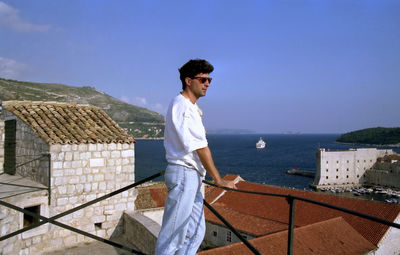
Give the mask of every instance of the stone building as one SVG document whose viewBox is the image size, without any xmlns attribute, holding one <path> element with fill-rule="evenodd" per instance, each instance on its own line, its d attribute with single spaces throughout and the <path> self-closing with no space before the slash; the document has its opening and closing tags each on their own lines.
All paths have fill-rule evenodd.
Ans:
<svg viewBox="0 0 400 255">
<path fill-rule="evenodd" d="M 91 106 L 53 102 L 10 101 L 2 103 L 0 118 L 0 194 L 1 200 L 47 217 L 51 217 L 128 185 L 134 182 L 134 140 L 101 109 Z M 124 212 L 134 212 L 135 190 L 129 190 L 58 219 L 60 222 L 107 239 L 119 231 L 118 223 Z M 51 224 L 44 224 L 38 227 L 0 242 L 0 254 L 39 254 L 56 249 L 61 249 L 73 246 L 79 243 L 94 241 L 90 238 Z M 37 219 L 0 205 L 0 225 L 1 237 L 35 223 Z"/>
<path fill-rule="evenodd" d="M 391 155 L 395 154 L 392 149 L 386 150 L 379 150 L 375 148 L 366 148 L 364 149 L 352 149 L 345 151 L 331 151 L 323 149 L 318 149 L 316 160 L 316 172 L 313 184 L 311 185 L 317 188 L 332 187 L 347 187 L 360 186 L 366 182 L 365 174 L 367 170 L 371 169 L 373 165 L 377 162 L 377 159 L 385 156 L 386 155 Z"/>
<path fill-rule="evenodd" d="M 396 154 L 392 154 L 394 155 L 389 155 L 382 158 L 378 158 L 378 160 L 371 169 L 366 171 L 366 184 L 373 185 L 377 185 L 396 188 L 400 190 L 400 155 Z"/>
</svg>

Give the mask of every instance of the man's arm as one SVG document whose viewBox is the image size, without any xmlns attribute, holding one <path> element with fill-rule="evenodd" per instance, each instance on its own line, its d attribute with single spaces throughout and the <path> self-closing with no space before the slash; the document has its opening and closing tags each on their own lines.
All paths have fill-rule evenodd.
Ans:
<svg viewBox="0 0 400 255">
<path fill-rule="evenodd" d="M 227 181 L 222 179 L 214 163 L 211 152 L 208 146 L 203 148 L 196 150 L 199 157 L 203 165 L 206 170 L 214 180 L 216 185 L 223 186 L 229 188 L 237 189 L 233 181 Z"/>
</svg>

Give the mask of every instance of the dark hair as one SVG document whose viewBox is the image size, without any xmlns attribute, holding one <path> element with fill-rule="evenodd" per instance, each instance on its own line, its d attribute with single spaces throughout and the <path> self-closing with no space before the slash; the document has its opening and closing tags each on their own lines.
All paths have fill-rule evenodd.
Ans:
<svg viewBox="0 0 400 255">
<path fill-rule="evenodd" d="M 214 69 L 214 68 L 208 61 L 201 59 L 192 59 L 185 64 L 179 69 L 178 69 L 180 73 L 180 79 L 182 83 L 182 89 L 185 90 L 186 86 L 185 79 L 186 77 L 193 78 L 198 74 L 202 73 L 207 74 L 211 73 Z"/>
</svg>

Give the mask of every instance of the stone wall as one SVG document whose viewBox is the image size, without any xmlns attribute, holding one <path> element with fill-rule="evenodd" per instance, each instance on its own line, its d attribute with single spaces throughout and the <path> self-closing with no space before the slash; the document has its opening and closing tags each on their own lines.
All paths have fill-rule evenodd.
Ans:
<svg viewBox="0 0 400 255">
<path fill-rule="evenodd" d="M 376 163 L 370 171 L 369 169 L 366 173 L 366 184 L 375 185 L 385 186 L 389 187 L 400 188 L 400 162 L 391 163 L 387 162 L 383 162 L 381 163 Z"/>
<path fill-rule="evenodd" d="M 3 168 L 4 160 L 4 143 L 5 139 L 4 130 L 4 126 L 5 124 L 3 119 L 1 118 L 0 119 L 0 173 L 2 173 L 4 172 Z M 1 112 L 0 111 L 0 116 L 1 116 Z"/>
<path fill-rule="evenodd" d="M 23 122 L 19 119 L 17 119 L 16 147 L 16 164 L 22 166 L 17 168 L 16 169 L 16 173 L 29 178 L 46 186 L 50 185 L 49 184 L 49 157 L 43 157 L 42 158 L 43 154 L 49 154 L 49 146 L 40 138 Z M 30 163 L 26 164 L 27 161 L 31 161 Z"/>
<path fill-rule="evenodd" d="M 313 185 L 318 188 L 323 187 L 335 187 L 356 186 L 361 185 L 366 181 L 365 176 L 365 172 L 370 169 L 376 162 L 378 157 L 382 157 L 387 154 L 393 154 L 393 150 L 378 150 L 374 148 L 369 148 L 367 149 L 353 149 L 346 151 L 326 151 L 325 149 L 321 149 L 317 152 L 316 167 L 316 174 Z"/>
<path fill-rule="evenodd" d="M 18 195 L 7 199 L 11 203 L 23 208 L 40 205 L 40 212 L 42 216 L 51 217 L 128 185 L 134 182 L 134 144 L 82 144 L 78 145 L 50 145 L 51 161 L 51 200 L 49 206 L 47 191 L 43 191 Z M 108 238 L 112 235 L 118 235 L 123 231 L 122 227 L 116 228 L 124 212 L 133 212 L 136 191 L 132 189 L 58 219 L 60 222 L 104 238 Z M 30 230 L 0 243 L 0 254 L 39 254 L 53 250 L 57 250 L 71 247 L 83 242 L 90 242 L 94 240 L 84 236 L 51 224 L 46 224 L 41 227 Z M 1 206 L 0 217 L 0 226 L 2 236 L 23 227 L 22 214 Z"/>
<path fill-rule="evenodd" d="M 16 127 L 16 165 L 22 165 L 16 168 L 16 173 L 24 177 L 27 177 L 48 187 L 49 173 L 49 157 L 42 157 L 43 154 L 49 154 L 49 146 L 40 138 L 34 133 L 30 127 L 26 125 L 23 121 L 13 115 L 9 111 L 4 110 L 3 114 L 3 126 L 4 124 L 4 120 L 11 118 L 17 120 Z M 3 145 L 1 152 L 4 155 L 4 146 Z M 29 161 L 32 161 L 26 165 L 25 163 Z M 0 125 L 0 129 L 4 130 L 4 125 L 2 129 Z M 3 143 L 4 144 L 4 139 L 2 139 Z M 4 156 L 3 158 L 4 163 Z"/>
<path fill-rule="evenodd" d="M 27 193 L 14 196 L 3 200 L 23 208 L 32 207 L 40 208 L 40 214 L 47 217 L 51 217 L 112 192 L 128 185 L 134 183 L 134 161 L 135 149 L 134 144 L 84 144 L 48 145 L 41 139 L 23 122 L 7 111 L 3 111 L 0 120 L 0 169 L 3 173 L 4 151 L 4 119 L 17 119 L 16 142 L 16 155 L 17 165 L 30 161 L 45 154 L 49 156 L 17 168 L 17 174 L 29 178 L 46 186 L 51 185 L 50 204 L 47 190 Z M 123 229 L 118 224 L 124 212 L 133 212 L 135 208 L 134 203 L 136 196 L 136 190 L 132 189 L 60 218 L 60 222 L 104 238 L 108 238 L 112 235 L 118 235 Z M 25 255 L 42 253 L 74 246 L 83 242 L 91 242 L 95 240 L 50 224 L 45 224 L 39 227 L 0 242 L 0 254 L 18 254 Z M 0 228 L 2 236 L 23 228 L 23 214 L 4 207 L 0 207 Z"/>
<path fill-rule="evenodd" d="M 139 213 L 124 214 L 123 220 L 124 230 L 123 236 L 124 236 L 126 242 L 137 248 L 144 253 L 150 255 L 155 253 L 155 249 L 157 238 L 161 228 L 159 224 Z"/>
<path fill-rule="evenodd" d="M 126 186 L 134 182 L 134 144 L 74 144 L 72 145 L 54 145 L 50 146 L 51 159 L 51 197 L 50 216 L 54 216 L 67 210 L 95 199 L 116 190 Z M 115 229 L 124 211 L 130 212 L 134 212 L 134 202 L 136 194 L 135 190 L 132 189 L 92 205 L 60 219 L 61 222 L 91 233 L 104 238 L 109 238 L 112 234 L 116 235 L 115 231 L 122 231 L 119 229 Z M 70 231 L 55 226 L 51 226 L 51 241 L 58 244 L 54 248 L 70 247 L 81 242 L 90 242 L 94 240 L 74 233 Z"/>
<path fill-rule="evenodd" d="M 46 234 L 51 226 L 48 223 L 41 226 L 4 240 L 0 242 L 0 254 L 4 255 L 8 254 L 12 255 L 17 254 L 25 255 L 30 254 L 39 254 L 46 239 L 51 243 Z M 48 217 L 48 205 L 47 190 L 39 191 L 22 194 L 6 198 L 2 198 L 3 201 L 12 204 L 21 208 L 25 208 L 33 206 L 40 206 L 40 214 L 43 216 Z M 20 229 L 24 228 L 24 214 L 4 206 L 0 206 L 0 220 L 1 236 L 4 236 Z"/>
</svg>

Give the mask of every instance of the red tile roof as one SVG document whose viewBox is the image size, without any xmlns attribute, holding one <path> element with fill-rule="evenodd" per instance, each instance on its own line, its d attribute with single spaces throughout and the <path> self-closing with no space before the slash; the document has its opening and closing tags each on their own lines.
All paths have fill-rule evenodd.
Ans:
<svg viewBox="0 0 400 255">
<path fill-rule="evenodd" d="M 228 191 L 213 204 L 217 210 L 223 213 L 228 210 L 230 213 L 222 214 L 233 226 L 239 230 L 255 234 L 263 233 L 267 234 L 276 232 L 276 225 L 269 225 L 265 222 L 272 221 L 284 224 L 288 224 L 289 212 L 289 205 L 285 198 L 250 194 Z M 272 186 L 253 183 L 243 181 L 236 184 L 239 189 L 260 192 L 297 196 L 330 204 L 345 208 L 393 222 L 400 213 L 400 205 L 389 204 L 380 202 L 347 198 L 306 191 L 295 190 Z M 295 227 L 305 226 L 338 217 L 342 217 L 356 230 L 365 238 L 376 246 L 388 229 L 388 226 L 342 212 L 302 201 L 295 200 Z M 221 189 L 209 187 L 206 192 L 206 201 L 210 203 L 221 193 Z M 205 209 L 206 219 L 217 224 L 224 225 L 219 220 L 214 217 L 210 211 Z M 264 223 L 260 225 L 258 219 L 264 219 Z M 254 226 L 254 230 L 249 232 L 249 226 Z"/>
<path fill-rule="evenodd" d="M 288 224 L 262 217 L 250 215 L 242 213 L 226 208 L 213 204 L 213 208 L 217 210 L 217 212 L 227 219 L 230 223 L 234 223 L 235 228 L 254 236 L 261 236 L 272 233 L 283 231 L 288 229 Z M 207 209 L 205 212 L 205 216 L 208 221 L 215 222 L 220 222 L 217 218 L 212 212 Z"/>
<path fill-rule="evenodd" d="M 168 194 L 167 189 L 164 183 L 165 182 L 152 182 L 145 186 L 141 186 L 137 188 L 138 192 L 137 199 L 136 197 L 135 203 L 135 207 L 137 210 L 150 209 L 164 207 L 165 205 L 165 200 Z"/>
<path fill-rule="evenodd" d="M 355 230 L 343 219 L 343 218 L 339 217 L 297 228 L 294 230 L 293 249 L 294 254 L 311 255 L 319 254 L 342 255 L 365 254 L 377 248 L 362 236 Z M 287 254 L 287 244 L 288 230 L 254 239 L 248 241 L 262 254 Z M 197 253 L 200 255 L 237 255 L 254 254 L 241 242 Z"/>
<path fill-rule="evenodd" d="M 134 139 L 130 136 L 100 108 L 93 106 L 56 102 L 22 101 L 7 101 L 2 103 L 3 108 L 15 115 L 32 128 L 37 135 L 49 144 L 70 144 L 93 143 L 133 143 Z"/>
</svg>

